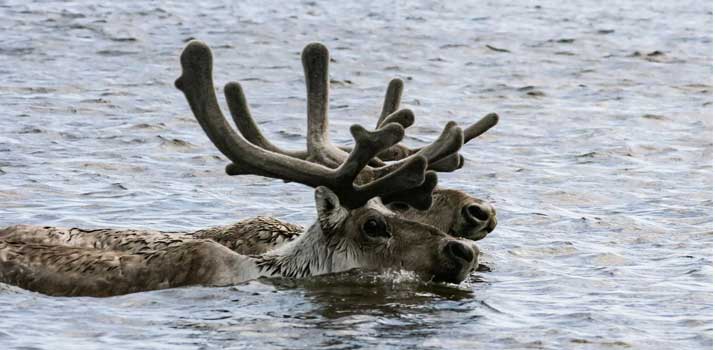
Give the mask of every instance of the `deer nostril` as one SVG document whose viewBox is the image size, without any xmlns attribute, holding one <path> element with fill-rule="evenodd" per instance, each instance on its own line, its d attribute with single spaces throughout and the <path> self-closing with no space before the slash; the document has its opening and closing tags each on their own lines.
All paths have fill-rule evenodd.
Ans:
<svg viewBox="0 0 715 350">
<path fill-rule="evenodd" d="M 463 208 L 463 213 L 468 220 L 471 219 L 470 221 L 484 221 L 488 220 L 490 216 L 488 210 L 487 210 L 478 204 L 469 204 Z"/>
<path fill-rule="evenodd" d="M 446 246 L 446 250 L 450 256 L 458 258 L 470 263 L 474 260 L 474 252 L 469 247 L 464 244 L 457 241 L 449 241 Z"/>
</svg>

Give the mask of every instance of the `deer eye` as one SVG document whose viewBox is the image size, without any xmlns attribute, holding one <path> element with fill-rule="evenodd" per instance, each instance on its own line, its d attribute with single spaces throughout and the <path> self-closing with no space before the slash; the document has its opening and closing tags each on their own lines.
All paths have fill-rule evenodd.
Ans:
<svg viewBox="0 0 715 350">
<path fill-rule="evenodd" d="M 386 223 L 382 220 L 377 218 L 371 218 L 363 223 L 362 228 L 363 231 L 367 236 L 376 238 L 379 237 L 390 237 L 390 233 L 388 231 Z"/>
</svg>

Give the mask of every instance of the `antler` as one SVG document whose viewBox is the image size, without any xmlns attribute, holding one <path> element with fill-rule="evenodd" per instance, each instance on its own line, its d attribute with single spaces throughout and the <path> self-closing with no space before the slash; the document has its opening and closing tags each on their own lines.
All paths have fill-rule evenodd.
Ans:
<svg viewBox="0 0 715 350">
<path fill-rule="evenodd" d="M 383 108 L 376 127 L 378 129 L 390 121 L 389 116 L 399 108 L 404 84 L 401 79 L 396 78 L 391 80 L 388 86 L 383 104 Z M 496 113 L 489 113 L 478 121 L 464 129 L 464 144 L 479 136 L 487 131 L 498 123 L 499 118 Z M 419 152 L 420 148 L 413 149 L 401 144 L 397 144 L 378 154 L 378 158 L 383 161 L 390 161 L 402 159 L 411 155 Z M 456 152 L 430 165 L 430 169 L 438 171 L 449 172 L 461 168 L 464 162 L 463 157 Z"/>
<path fill-rule="evenodd" d="M 336 147 L 330 142 L 327 134 L 328 124 L 327 106 L 329 81 L 328 74 L 329 53 L 321 44 L 310 44 L 304 50 L 302 56 L 308 94 L 308 119 L 307 152 L 282 150 L 268 141 L 257 126 L 250 113 L 242 90 L 239 85 L 227 91 L 227 98 L 233 118 L 240 132 L 250 141 L 259 147 L 293 157 L 306 160 L 332 168 L 339 166 L 346 158 L 350 149 Z M 442 159 L 458 151 L 462 143 L 461 130 L 453 123 L 448 123 L 440 138 L 424 150 L 417 149 L 401 156 L 399 160 L 417 154 L 426 158 L 430 169 L 434 163 L 443 163 Z M 414 115 L 410 109 L 398 109 L 403 82 L 396 78 L 390 84 L 379 123 L 380 127 L 393 123 L 399 124 L 404 128 L 411 126 L 414 121 Z M 386 165 L 376 157 L 369 161 L 370 167 L 365 167 L 359 181 L 375 179 L 384 176 L 405 163 L 401 162 Z M 229 166 L 229 172 L 235 172 L 240 165 Z M 380 154 L 387 152 L 383 150 Z"/>
<path fill-rule="evenodd" d="M 226 91 L 227 100 L 232 117 L 241 134 L 252 143 L 267 150 L 297 158 L 307 160 L 333 168 L 337 167 L 340 163 L 346 159 L 350 150 L 340 149 L 330 142 L 328 134 L 328 91 L 329 84 L 328 75 L 329 53 L 323 45 L 315 43 L 305 47 L 302 54 L 302 59 L 306 81 L 308 106 L 307 111 L 308 118 L 307 133 L 307 149 L 299 151 L 285 150 L 272 144 L 263 134 L 256 124 L 251 114 L 240 84 L 236 83 Z M 410 110 L 405 109 L 393 112 L 390 121 L 400 124 L 405 128 L 410 126 L 414 118 Z M 381 162 L 372 160 L 372 165 L 385 165 Z"/>
<path fill-rule="evenodd" d="M 235 121 L 242 134 L 253 143 L 261 147 L 298 158 L 305 159 L 330 167 L 336 167 L 347 155 L 351 148 L 347 147 L 337 148 L 330 143 L 326 135 L 328 121 L 327 110 L 322 110 L 318 117 L 309 117 L 308 134 L 317 130 L 325 137 L 314 137 L 308 136 L 308 142 L 318 143 L 319 147 L 313 147 L 314 152 L 290 151 L 283 150 L 271 144 L 263 135 L 255 123 L 247 107 L 243 93 L 239 88 L 227 98 Z M 408 129 L 414 122 L 414 115 L 410 109 L 398 109 L 400 102 L 404 84 L 401 79 L 392 79 L 388 85 L 382 109 L 377 125 L 377 129 L 390 123 L 397 123 Z M 306 63 L 304 51 L 304 64 L 307 86 L 320 86 L 322 93 L 316 94 L 322 101 L 327 101 L 327 69 L 328 55 L 326 50 L 317 56 L 324 58 L 311 61 L 317 63 L 315 68 Z M 465 159 L 457 152 L 460 147 L 452 146 L 455 150 L 451 153 L 428 153 L 428 169 L 444 172 L 450 172 L 462 167 Z M 392 161 L 404 159 L 420 152 L 422 148 L 410 148 L 401 144 L 395 144 L 377 155 L 369 164 L 374 167 L 385 167 L 384 161 Z M 498 116 L 494 113 L 490 113 L 475 123 L 471 125 L 465 130 L 463 143 L 467 143 L 485 132 L 498 123 Z M 440 139 L 453 139 L 455 135 L 449 135 L 449 123 Z M 386 171 L 393 170 L 395 165 L 376 171 L 377 176 Z M 319 79 L 320 83 L 311 83 L 311 79 Z M 305 51 L 309 51 L 310 44 Z M 369 178 L 376 176 L 372 174 Z"/>
<path fill-rule="evenodd" d="M 336 193 L 345 207 L 352 208 L 360 207 L 373 197 L 396 198 L 418 209 L 427 209 L 431 204 L 431 193 L 436 183 L 436 174 L 426 171 L 429 159 L 419 154 L 404 159 L 398 167 L 388 171 L 381 171 L 381 175 L 362 185 L 354 185 L 355 180 L 375 155 L 400 141 L 404 135 L 404 128 L 396 123 L 390 123 L 375 131 L 368 131 L 358 125 L 353 125 L 350 130 L 356 143 L 354 148 L 343 162 L 335 169 L 294 157 L 267 143 L 257 147 L 235 132 L 227 123 L 218 105 L 212 78 L 212 55 L 210 49 L 203 42 L 191 41 L 181 55 L 182 74 L 175 82 L 176 87 L 184 93 L 195 117 L 209 138 L 220 151 L 234 163 L 226 167 L 230 175 L 251 174 L 291 181 L 314 187 L 326 186 Z M 307 73 L 309 127 L 308 154 L 313 150 L 331 149 L 327 137 L 327 50 L 321 44 L 310 44 L 303 53 L 303 60 Z M 240 85 L 236 83 L 228 83 L 225 88 L 226 97 L 233 104 L 234 119 L 241 116 L 250 116 Z M 243 123 L 244 128 L 258 130 L 254 123 Z M 255 140 L 267 142 L 264 137 L 254 137 Z M 460 138 L 462 132 L 457 128 Z M 320 68 L 316 73 L 315 67 Z"/>
</svg>

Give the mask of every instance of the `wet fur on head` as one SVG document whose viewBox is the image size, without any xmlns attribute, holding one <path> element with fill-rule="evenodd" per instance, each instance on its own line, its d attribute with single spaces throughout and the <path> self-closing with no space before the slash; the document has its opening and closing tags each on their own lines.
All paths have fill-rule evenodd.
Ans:
<svg viewBox="0 0 715 350">
<path fill-rule="evenodd" d="M 362 207 L 354 209 L 348 209 L 342 206 L 337 196 L 329 188 L 317 187 L 315 194 L 316 206 L 318 214 L 317 222 L 296 240 L 264 256 L 258 257 L 258 265 L 262 273 L 291 277 L 299 277 L 339 272 L 355 269 L 382 271 L 391 270 L 405 270 L 415 272 L 424 279 L 457 282 L 463 280 L 476 263 L 478 251 L 472 244 L 467 247 L 475 257 L 472 261 L 460 261 L 444 251 L 447 244 L 457 240 L 432 226 L 405 219 L 387 208 L 376 198 Z"/>
<path fill-rule="evenodd" d="M 391 203 L 386 206 L 408 220 L 412 220 L 431 225 L 453 236 L 465 238 L 472 240 L 479 240 L 485 238 L 496 226 L 497 222 L 495 209 L 488 203 L 458 190 L 441 188 L 436 188 L 432 194 L 433 204 L 429 209 L 421 211 L 398 203 Z M 464 210 L 470 206 L 477 206 L 483 209 L 483 214 L 487 218 L 480 220 L 468 217 Z"/>
</svg>

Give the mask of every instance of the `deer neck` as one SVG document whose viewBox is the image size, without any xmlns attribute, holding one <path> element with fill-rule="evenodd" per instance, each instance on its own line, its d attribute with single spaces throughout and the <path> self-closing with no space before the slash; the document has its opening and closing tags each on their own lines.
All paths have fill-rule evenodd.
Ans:
<svg viewBox="0 0 715 350">
<path fill-rule="evenodd" d="M 295 278 L 347 271 L 358 266 L 354 261 L 352 251 L 344 241 L 323 233 L 320 224 L 315 222 L 307 231 L 294 241 L 262 255 L 250 256 L 261 277 L 286 277 Z"/>
</svg>

